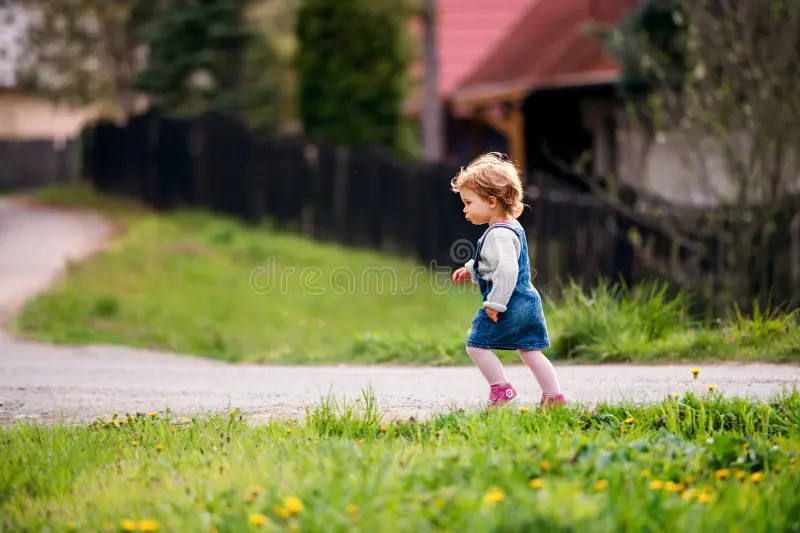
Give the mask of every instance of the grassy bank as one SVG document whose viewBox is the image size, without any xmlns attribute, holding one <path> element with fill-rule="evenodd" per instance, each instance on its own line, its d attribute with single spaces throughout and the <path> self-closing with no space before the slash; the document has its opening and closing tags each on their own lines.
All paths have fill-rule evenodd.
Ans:
<svg viewBox="0 0 800 533">
<path fill-rule="evenodd" d="M 449 412 L 427 422 L 382 420 L 369 395 L 356 408 L 327 401 L 301 421 L 279 421 L 251 426 L 239 412 L 209 419 L 173 420 L 168 413 L 115 414 L 91 425 L 58 425 L 50 427 L 18 423 L 14 428 L 0 428 L 0 518 L 3 531 L 124 531 L 376 531 L 729 531 L 733 523 L 740 532 L 795 531 L 800 525 L 800 418 L 800 395 L 795 391 L 765 402 L 723 398 L 718 393 L 702 391 L 647 406 L 601 405 L 589 410 L 578 407 L 539 413 L 509 407 L 488 413 Z"/>
<path fill-rule="evenodd" d="M 109 251 L 73 268 L 64 282 L 32 301 L 12 326 L 25 337 L 59 344 L 108 343 L 168 350 L 229 360 L 292 363 L 334 363 L 471 364 L 463 349 L 464 337 L 481 299 L 473 286 L 453 287 L 448 273 L 426 273 L 410 261 L 381 254 L 315 242 L 297 235 L 271 230 L 267 225 L 252 229 L 230 219 L 187 210 L 158 216 L 129 201 L 107 199 L 84 188 L 43 190 L 39 198 L 53 204 L 90 207 L 104 211 L 125 228 Z M 800 361 L 800 317 L 796 314 L 766 312 L 748 318 L 735 315 L 721 323 L 705 324 L 691 318 L 688 295 L 667 298 L 662 286 L 650 285 L 631 292 L 613 290 L 606 284 L 587 292 L 573 286 L 558 300 L 544 302 L 553 344 L 547 356 L 579 362 L 658 362 L 691 360 Z M 504 360 L 516 361 L 515 354 L 505 353 Z"/>
</svg>

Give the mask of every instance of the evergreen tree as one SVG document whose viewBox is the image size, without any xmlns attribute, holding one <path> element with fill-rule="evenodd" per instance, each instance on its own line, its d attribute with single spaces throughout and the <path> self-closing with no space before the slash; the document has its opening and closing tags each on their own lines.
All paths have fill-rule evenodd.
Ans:
<svg viewBox="0 0 800 533">
<path fill-rule="evenodd" d="M 244 60 L 247 47 L 257 34 L 244 20 L 244 9 L 251 0 L 169 0 L 151 25 L 146 28 L 145 39 L 150 49 L 147 68 L 139 75 L 136 86 L 150 97 L 154 105 L 165 111 L 180 114 L 196 114 L 211 110 L 242 117 L 249 107 L 258 105 L 271 96 L 269 91 L 248 86 Z"/>
<path fill-rule="evenodd" d="M 299 115 L 307 133 L 321 135 L 335 142 L 351 146 L 362 146 L 375 143 L 400 151 L 403 144 L 404 123 L 402 107 L 407 88 L 407 74 L 412 58 L 407 31 L 410 6 L 402 0 L 306 0 L 298 15 L 298 52 L 297 56 Z"/>
</svg>

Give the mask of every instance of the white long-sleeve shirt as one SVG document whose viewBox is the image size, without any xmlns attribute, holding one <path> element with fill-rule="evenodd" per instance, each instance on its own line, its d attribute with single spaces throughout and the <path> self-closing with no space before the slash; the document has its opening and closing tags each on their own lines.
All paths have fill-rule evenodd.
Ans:
<svg viewBox="0 0 800 533">
<path fill-rule="evenodd" d="M 474 260 L 468 261 L 465 265 L 469 272 L 473 283 L 477 283 L 479 275 L 483 280 L 492 280 L 492 287 L 483 306 L 502 312 L 506 311 L 508 303 L 516 285 L 518 274 L 518 262 L 521 246 L 518 236 L 513 230 L 505 227 L 500 227 L 491 230 L 486 235 L 481 250 L 477 273 L 474 268 Z M 511 224 L 519 224 L 515 219 Z"/>
</svg>

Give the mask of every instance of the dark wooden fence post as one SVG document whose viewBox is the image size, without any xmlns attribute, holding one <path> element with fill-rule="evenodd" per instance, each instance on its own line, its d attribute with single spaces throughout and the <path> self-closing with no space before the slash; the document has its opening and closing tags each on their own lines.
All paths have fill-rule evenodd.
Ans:
<svg viewBox="0 0 800 533">
<path fill-rule="evenodd" d="M 336 166 L 334 188 L 333 211 L 333 217 L 335 225 L 335 230 L 338 240 L 343 242 L 347 240 L 347 212 L 348 202 L 347 203 L 349 184 L 349 168 L 350 150 L 342 146 L 336 146 Z"/>
</svg>

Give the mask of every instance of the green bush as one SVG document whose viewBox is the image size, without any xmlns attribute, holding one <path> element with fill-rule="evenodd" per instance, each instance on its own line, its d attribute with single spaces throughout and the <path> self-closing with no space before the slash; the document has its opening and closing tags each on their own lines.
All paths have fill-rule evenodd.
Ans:
<svg viewBox="0 0 800 533">
<path fill-rule="evenodd" d="M 413 57 L 408 32 L 409 5 L 403 0 L 306 0 L 298 15 L 297 31 L 298 39 L 297 68 L 299 80 L 299 113 L 307 133 L 322 136 L 334 142 L 354 147 L 377 144 L 399 151 L 408 145 L 402 109 L 407 90 L 407 73 Z"/>
</svg>

